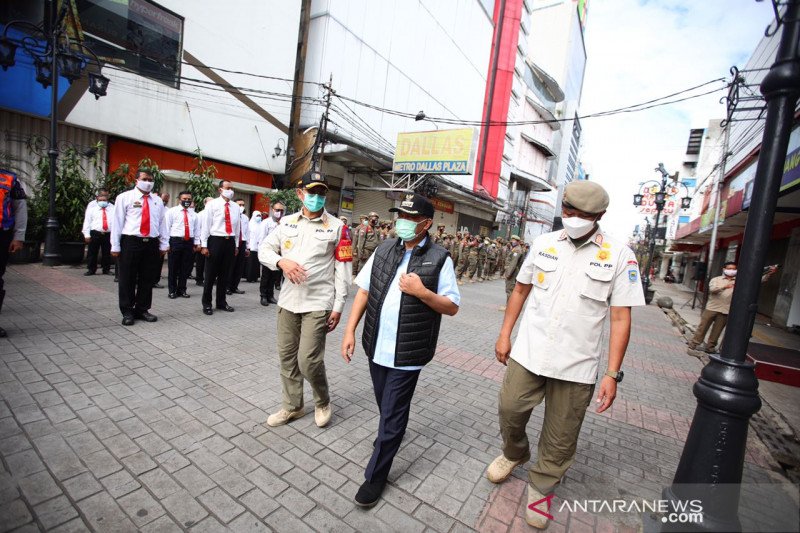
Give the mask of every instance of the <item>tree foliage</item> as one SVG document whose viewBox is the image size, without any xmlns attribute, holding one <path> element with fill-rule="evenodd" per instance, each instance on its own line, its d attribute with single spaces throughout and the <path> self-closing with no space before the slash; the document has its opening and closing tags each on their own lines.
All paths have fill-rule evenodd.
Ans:
<svg viewBox="0 0 800 533">
<path fill-rule="evenodd" d="M 286 207 L 286 213 L 288 214 L 300 211 L 302 207 L 302 201 L 298 198 L 294 188 L 290 188 L 288 189 L 282 189 L 273 191 L 269 195 L 271 203 L 278 201 L 282 202 Z"/>
<path fill-rule="evenodd" d="M 93 197 L 93 186 L 86 176 L 86 170 L 81 166 L 80 155 L 73 147 L 64 150 L 58 161 L 56 173 L 55 214 L 59 224 L 59 240 L 63 242 L 83 242 L 83 236 L 81 232 L 86 205 Z M 48 214 L 50 186 L 49 181 L 50 166 L 48 157 L 41 156 L 36 166 L 35 194 L 29 205 L 28 235 L 30 239 L 43 240 L 45 231 L 45 224 Z"/>
<path fill-rule="evenodd" d="M 217 184 L 217 170 L 215 166 L 211 164 L 207 164 L 204 159 L 201 151 L 198 148 L 195 152 L 195 166 L 191 173 L 187 186 L 187 190 L 191 192 L 194 199 L 196 212 L 200 212 L 205 208 L 204 199 L 208 197 L 213 197 L 217 196 L 218 185 Z"/>
</svg>

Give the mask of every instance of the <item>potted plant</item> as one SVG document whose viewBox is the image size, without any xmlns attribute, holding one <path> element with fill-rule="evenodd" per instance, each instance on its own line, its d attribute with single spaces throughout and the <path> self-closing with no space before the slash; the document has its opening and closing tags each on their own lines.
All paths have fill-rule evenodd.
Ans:
<svg viewBox="0 0 800 533">
<path fill-rule="evenodd" d="M 70 146 L 60 155 L 56 178 L 57 183 L 55 209 L 59 227 L 58 235 L 60 243 L 61 261 L 66 264 L 77 264 L 83 262 L 85 245 L 81 230 L 86 206 L 93 196 L 93 187 L 81 165 L 79 153 Z M 36 193 L 29 205 L 29 214 L 28 237 L 42 241 L 46 230 L 45 225 L 48 214 L 50 186 L 49 183 L 49 159 L 42 156 L 37 164 Z"/>
<path fill-rule="evenodd" d="M 206 164 L 200 150 L 195 150 L 195 167 L 192 171 L 189 179 L 187 183 L 187 190 L 192 193 L 195 204 L 195 211 L 199 213 L 205 208 L 204 199 L 208 197 L 215 197 L 217 194 L 217 171 L 215 166 Z"/>
</svg>

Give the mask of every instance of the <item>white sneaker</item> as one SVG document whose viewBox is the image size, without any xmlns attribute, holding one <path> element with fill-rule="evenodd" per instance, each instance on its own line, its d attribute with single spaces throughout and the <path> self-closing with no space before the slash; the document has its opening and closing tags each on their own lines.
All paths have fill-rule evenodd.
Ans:
<svg viewBox="0 0 800 533">
<path fill-rule="evenodd" d="M 517 461 L 510 460 L 501 453 L 489 466 L 487 470 L 487 477 L 491 483 L 500 483 L 506 480 L 511 474 L 514 468 L 518 465 L 523 464 L 529 460 L 530 456 Z"/>
<path fill-rule="evenodd" d="M 295 411 L 289 411 L 282 408 L 277 412 L 269 416 L 267 420 L 267 426 L 274 427 L 284 425 L 292 420 L 301 418 L 305 413 L 303 408 Z"/>
<path fill-rule="evenodd" d="M 542 494 L 529 483 L 527 485 L 528 503 L 526 507 L 526 522 L 530 525 L 539 529 L 546 529 L 550 518 L 530 508 L 532 504 L 536 503 L 538 504 L 533 507 L 551 515 L 549 501 L 542 501 L 546 497 Z"/>
<path fill-rule="evenodd" d="M 332 407 L 330 403 L 323 407 L 315 407 L 315 422 L 318 427 L 325 427 L 330 422 L 332 415 Z"/>
</svg>

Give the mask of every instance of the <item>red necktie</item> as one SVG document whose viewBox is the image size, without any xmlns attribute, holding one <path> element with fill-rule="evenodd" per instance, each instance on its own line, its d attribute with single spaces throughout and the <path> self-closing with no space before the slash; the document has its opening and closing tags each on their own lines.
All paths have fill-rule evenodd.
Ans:
<svg viewBox="0 0 800 533">
<path fill-rule="evenodd" d="M 105 232 L 109 231 L 108 230 L 108 223 L 107 219 L 106 208 L 101 208 L 102 212 L 102 230 Z"/>
<path fill-rule="evenodd" d="M 143 199 L 142 214 L 141 219 L 140 234 L 144 237 L 148 237 L 150 234 L 150 218 L 149 195 L 143 195 Z"/>
<path fill-rule="evenodd" d="M 225 230 L 228 235 L 232 235 L 233 233 L 231 219 L 230 215 L 229 202 L 225 201 Z"/>
<path fill-rule="evenodd" d="M 184 240 L 190 240 L 189 220 L 188 217 L 188 209 L 184 209 L 183 213 L 184 219 Z"/>
</svg>

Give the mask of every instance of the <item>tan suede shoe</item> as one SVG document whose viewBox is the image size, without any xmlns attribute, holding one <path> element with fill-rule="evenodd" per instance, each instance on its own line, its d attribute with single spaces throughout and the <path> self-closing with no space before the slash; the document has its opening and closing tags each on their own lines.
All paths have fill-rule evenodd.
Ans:
<svg viewBox="0 0 800 533">
<path fill-rule="evenodd" d="M 318 427 L 325 427 L 330 422 L 332 415 L 332 406 L 329 402 L 329 404 L 323 407 L 315 407 L 315 422 Z"/>
<path fill-rule="evenodd" d="M 269 416 L 267 420 L 267 426 L 274 427 L 284 425 L 292 420 L 301 418 L 305 413 L 304 409 L 300 409 L 296 411 L 289 411 L 282 408 L 277 412 Z"/>
<path fill-rule="evenodd" d="M 543 513 L 550 515 L 550 500 L 542 494 L 529 483 L 527 485 L 528 504 L 526 508 L 526 522 L 530 525 L 539 529 L 545 529 L 548 525 L 550 518 Z"/>
<path fill-rule="evenodd" d="M 491 483 L 500 483 L 506 480 L 511 474 L 514 468 L 518 465 L 523 464 L 530 459 L 529 455 L 521 460 L 515 461 L 509 459 L 501 454 L 490 464 L 487 470 L 487 477 Z"/>
</svg>

